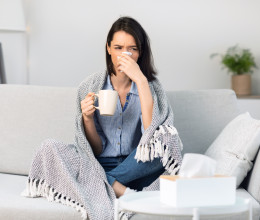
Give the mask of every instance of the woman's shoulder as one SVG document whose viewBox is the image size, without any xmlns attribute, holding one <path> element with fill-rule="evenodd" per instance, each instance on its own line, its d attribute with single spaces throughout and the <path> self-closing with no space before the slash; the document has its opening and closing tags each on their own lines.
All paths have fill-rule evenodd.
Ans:
<svg viewBox="0 0 260 220">
<path fill-rule="evenodd" d="M 94 73 L 89 75 L 79 84 L 78 89 L 79 91 L 82 90 L 86 91 L 87 90 L 92 92 L 96 92 L 102 88 L 105 82 L 107 76 L 106 72 L 102 72 L 100 73 Z"/>
<path fill-rule="evenodd" d="M 79 85 L 79 87 L 85 87 L 87 85 L 91 85 L 96 84 L 96 83 L 101 81 L 104 80 L 104 79 L 106 75 L 106 73 L 104 72 L 101 72 L 97 73 L 93 73 L 87 76 Z"/>
<path fill-rule="evenodd" d="M 163 86 L 159 80 L 160 79 L 156 78 L 154 80 L 149 82 L 149 85 L 153 96 L 158 96 L 158 95 L 162 96 L 166 96 L 166 92 L 163 87 Z"/>
<path fill-rule="evenodd" d="M 79 84 L 78 89 L 78 96 L 81 101 L 88 93 L 88 92 L 92 92 L 97 93 L 103 86 L 106 79 L 106 72 L 102 72 L 100 73 L 94 73 L 89 75 Z"/>
<path fill-rule="evenodd" d="M 163 89 L 163 87 L 161 83 L 157 77 L 155 77 L 155 79 L 149 82 L 150 87 L 159 88 L 159 89 Z"/>
</svg>

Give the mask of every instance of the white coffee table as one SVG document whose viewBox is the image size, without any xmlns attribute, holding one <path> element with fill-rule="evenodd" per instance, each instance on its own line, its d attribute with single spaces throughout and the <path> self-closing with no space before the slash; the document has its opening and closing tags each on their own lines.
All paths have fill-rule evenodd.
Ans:
<svg viewBox="0 0 260 220">
<path fill-rule="evenodd" d="M 234 205 L 222 206 L 193 207 L 185 208 L 177 208 L 172 206 L 166 205 L 160 202 L 160 191 L 148 191 L 146 192 L 139 192 L 128 194 L 119 198 L 115 200 L 115 220 L 118 220 L 118 216 L 120 211 L 131 211 L 137 213 L 147 214 L 151 215 L 172 216 L 186 216 L 188 215 L 193 216 L 193 220 L 198 220 L 202 215 L 212 216 L 229 214 L 235 214 L 244 212 L 248 211 L 248 219 L 252 220 L 252 207 L 250 199 L 245 199 L 237 197 Z"/>
</svg>

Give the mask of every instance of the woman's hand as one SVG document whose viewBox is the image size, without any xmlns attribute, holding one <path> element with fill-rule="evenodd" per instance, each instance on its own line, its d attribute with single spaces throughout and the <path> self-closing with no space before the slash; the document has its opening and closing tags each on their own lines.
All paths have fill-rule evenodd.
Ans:
<svg viewBox="0 0 260 220">
<path fill-rule="evenodd" d="M 89 93 L 88 93 L 86 97 L 81 102 L 81 108 L 84 120 L 93 120 L 94 113 L 96 109 L 95 110 L 94 103 L 94 97 L 95 93 L 91 92 Z"/>
<path fill-rule="evenodd" d="M 118 71 L 123 72 L 134 82 L 137 83 L 141 80 L 146 79 L 146 78 L 140 69 L 139 65 L 137 64 L 135 60 L 130 57 L 129 55 L 123 54 L 118 58 L 117 66 L 118 67 L 116 67 Z"/>
<path fill-rule="evenodd" d="M 139 95 L 141 106 L 142 116 L 144 128 L 146 130 L 150 125 L 152 121 L 153 105 L 153 100 L 149 85 L 147 79 L 140 69 L 139 65 L 136 62 L 136 61 L 129 56 L 125 54 L 121 54 L 123 55 L 118 59 L 117 68 L 117 70 L 120 71 L 124 72 L 132 81 L 136 83 Z"/>
<path fill-rule="evenodd" d="M 94 103 L 94 97 L 95 93 L 91 92 L 89 93 L 88 93 L 84 100 L 81 101 L 81 107 L 83 118 L 84 127 L 85 131 L 86 137 L 91 146 L 93 151 L 96 156 L 100 155 L 102 151 L 102 142 L 98 133 L 97 132 L 94 120 L 93 119 L 94 113 L 96 109 L 95 110 Z"/>
</svg>

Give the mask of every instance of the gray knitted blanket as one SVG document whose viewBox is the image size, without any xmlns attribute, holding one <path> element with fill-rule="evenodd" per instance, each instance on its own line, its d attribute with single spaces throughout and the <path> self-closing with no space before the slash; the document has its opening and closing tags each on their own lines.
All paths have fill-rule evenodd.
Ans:
<svg viewBox="0 0 260 220">
<path fill-rule="evenodd" d="M 112 188 L 107 181 L 105 171 L 96 159 L 88 142 L 85 135 L 83 123 L 80 103 L 89 92 L 97 92 L 102 89 L 106 79 L 106 73 L 92 74 L 84 81 L 80 85 L 78 90 L 77 105 L 75 143 L 70 145 L 54 140 L 46 140 L 38 150 L 32 162 L 31 168 L 29 173 L 27 186 L 22 195 L 29 197 L 45 197 L 49 201 L 54 201 L 73 207 L 81 213 L 83 219 L 98 220 L 106 220 L 113 219 L 114 211 L 113 204 L 116 197 Z M 152 122 L 149 128 L 145 130 L 138 146 L 135 158 L 139 161 L 149 161 L 155 158 L 160 157 L 167 174 L 175 174 L 179 169 L 182 159 L 181 154 L 182 144 L 177 131 L 173 125 L 173 113 L 169 104 L 166 95 L 157 79 L 149 84 L 154 102 Z M 159 178 L 153 183 L 143 190 L 159 190 Z M 125 217 L 130 216 L 124 213 L 120 213 Z"/>
</svg>

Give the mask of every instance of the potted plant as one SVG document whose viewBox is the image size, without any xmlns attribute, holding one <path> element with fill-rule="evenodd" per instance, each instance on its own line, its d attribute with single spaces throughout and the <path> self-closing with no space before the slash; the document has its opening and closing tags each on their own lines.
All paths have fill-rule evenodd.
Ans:
<svg viewBox="0 0 260 220">
<path fill-rule="evenodd" d="M 231 83 L 232 88 L 236 93 L 238 95 L 250 95 L 251 93 L 251 74 L 253 73 L 253 69 L 257 68 L 254 58 L 252 54 L 249 49 L 242 49 L 237 46 L 239 45 L 235 45 L 235 46 L 228 48 L 226 53 L 224 54 L 212 54 L 211 57 L 212 58 L 216 56 L 221 56 L 221 63 L 223 66 L 223 68 L 225 68 L 230 72 L 232 73 L 232 78 Z"/>
</svg>

